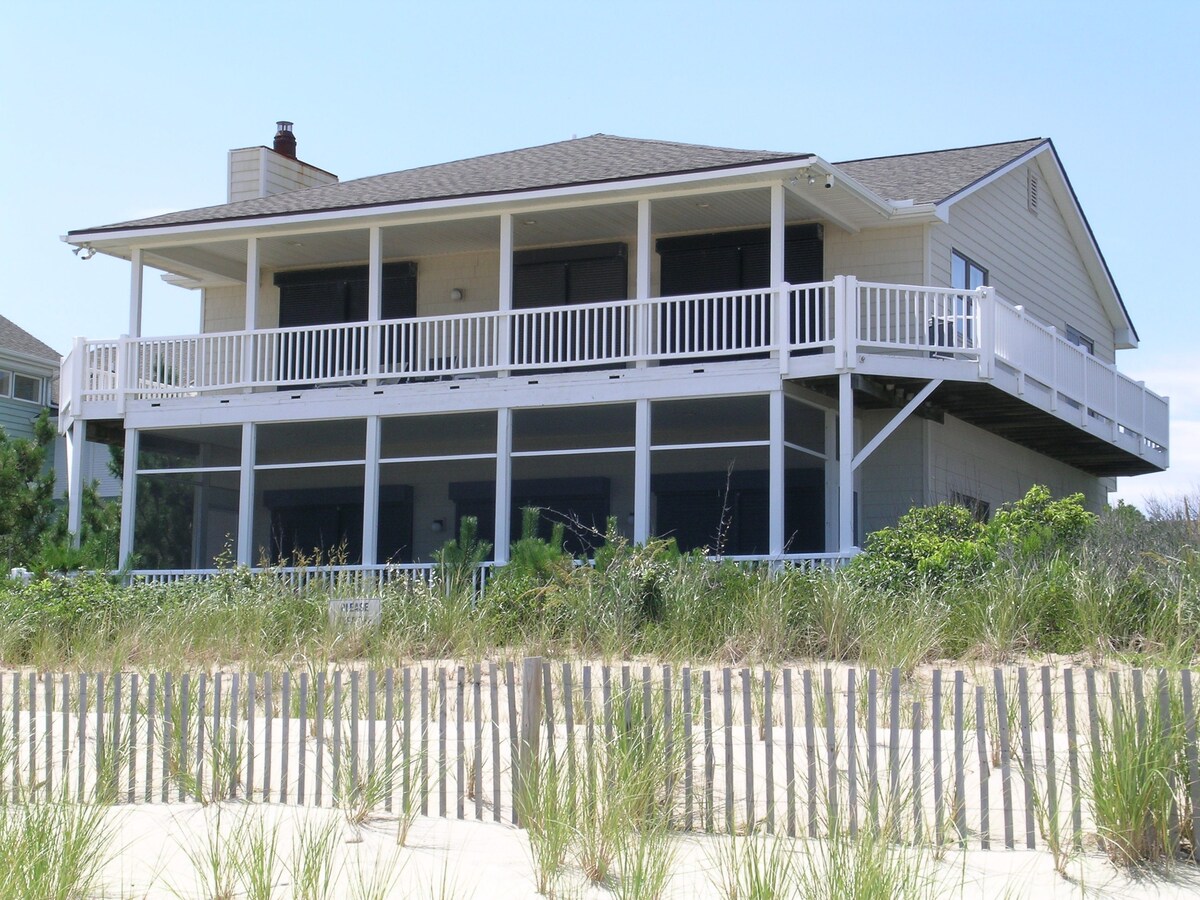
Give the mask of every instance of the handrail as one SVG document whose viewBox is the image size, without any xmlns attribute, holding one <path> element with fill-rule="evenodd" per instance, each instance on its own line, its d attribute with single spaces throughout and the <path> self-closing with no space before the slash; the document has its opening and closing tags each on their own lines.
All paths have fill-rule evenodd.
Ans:
<svg viewBox="0 0 1200 900">
<path fill-rule="evenodd" d="M 969 291 L 939 287 L 860 281 L 852 276 L 836 276 L 829 281 L 767 288 L 337 324 L 101 341 L 79 341 L 63 362 L 63 419 L 77 418 L 84 403 L 115 401 L 119 412 L 126 401 L 267 388 L 384 384 L 541 370 L 730 357 L 775 357 L 785 375 L 794 353 L 831 353 L 835 370 L 854 369 L 861 353 L 951 358 L 976 363 L 980 379 L 994 379 L 997 364 L 1016 374 L 1020 392 L 1035 386 L 1055 413 L 1091 430 L 1107 426 L 1112 442 L 1136 435 L 1140 453 L 1165 451 L 1168 441 L 1168 401 L 1103 362 L 985 287 Z"/>
</svg>

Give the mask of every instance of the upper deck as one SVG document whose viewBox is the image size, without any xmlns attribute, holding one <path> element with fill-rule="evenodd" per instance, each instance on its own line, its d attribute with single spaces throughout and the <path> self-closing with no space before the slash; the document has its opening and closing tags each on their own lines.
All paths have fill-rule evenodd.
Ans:
<svg viewBox="0 0 1200 900">
<path fill-rule="evenodd" d="M 1110 449 L 1092 472 L 1123 475 L 1166 469 L 1169 457 L 1169 402 L 985 287 L 971 291 L 861 281 L 849 275 L 827 281 L 752 290 L 288 328 L 270 328 L 182 336 L 79 340 L 62 363 L 60 426 L 66 430 L 75 419 L 119 419 L 137 408 L 171 406 L 183 415 L 221 404 L 227 417 L 310 390 L 337 388 L 346 400 L 385 395 L 399 402 L 440 381 L 468 382 L 478 404 L 515 378 L 542 372 L 546 384 L 573 374 L 607 378 L 622 370 L 656 368 L 664 379 L 687 379 L 693 371 L 685 362 L 753 364 L 781 379 L 814 379 L 845 371 L 902 379 L 944 379 L 947 385 L 990 387 L 1009 399 L 1005 402 L 969 400 L 970 390 L 944 392 L 943 406 L 1002 433 L 1014 417 L 1073 426 Z"/>
</svg>

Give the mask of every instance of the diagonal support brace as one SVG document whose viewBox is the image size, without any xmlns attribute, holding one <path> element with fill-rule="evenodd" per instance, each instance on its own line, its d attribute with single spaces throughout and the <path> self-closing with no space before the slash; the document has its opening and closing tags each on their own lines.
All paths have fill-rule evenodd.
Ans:
<svg viewBox="0 0 1200 900">
<path fill-rule="evenodd" d="M 922 388 L 879 432 L 852 458 L 852 470 L 857 470 L 860 466 L 900 425 L 904 423 L 919 406 L 927 400 L 943 381 L 943 379 L 933 379 Z"/>
</svg>

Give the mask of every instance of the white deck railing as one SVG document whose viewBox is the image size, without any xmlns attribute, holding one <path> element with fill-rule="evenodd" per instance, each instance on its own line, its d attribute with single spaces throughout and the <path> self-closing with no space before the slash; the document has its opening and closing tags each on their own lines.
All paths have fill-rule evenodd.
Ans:
<svg viewBox="0 0 1200 900">
<path fill-rule="evenodd" d="M 127 401 L 256 389 L 393 383 L 527 371 L 660 363 L 674 360 L 757 356 L 778 358 L 784 372 L 795 353 L 829 353 L 833 370 L 854 369 L 861 353 L 969 360 L 978 364 L 978 377 L 991 380 L 1001 367 L 1017 379 L 1017 392 L 1039 391 L 1049 408 L 1090 428 L 1108 427 L 1112 441 L 1133 435 L 1140 453 L 1165 451 L 1168 441 L 1168 402 L 994 294 L 990 287 L 972 291 L 867 282 L 841 275 L 827 282 L 766 289 L 383 321 L 167 337 L 78 342 L 63 363 L 61 418 L 64 427 L 91 403 L 115 403 L 119 414 Z"/>
</svg>

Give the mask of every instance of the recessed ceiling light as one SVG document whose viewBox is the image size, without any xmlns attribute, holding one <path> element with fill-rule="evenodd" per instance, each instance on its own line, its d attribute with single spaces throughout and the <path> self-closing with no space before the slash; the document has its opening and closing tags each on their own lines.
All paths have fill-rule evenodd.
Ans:
<svg viewBox="0 0 1200 900">
<path fill-rule="evenodd" d="M 304 242 L 299 241 L 288 241 L 289 245 L 293 247 L 302 247 Z"/>
<path fill-rule="evenodd" d="M 695 205 L 699 208 L 704 209 L 710 208 L 710 204 L 707 202 L 700 202 Z"/>
<path fill-rule="evenodd" d="M 537 224 L 535 219 L 527 219 L 523 220 L 523 224 L 528 226 L 532 226 Z"/>
</svg>

